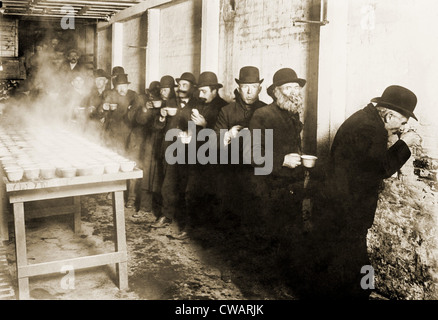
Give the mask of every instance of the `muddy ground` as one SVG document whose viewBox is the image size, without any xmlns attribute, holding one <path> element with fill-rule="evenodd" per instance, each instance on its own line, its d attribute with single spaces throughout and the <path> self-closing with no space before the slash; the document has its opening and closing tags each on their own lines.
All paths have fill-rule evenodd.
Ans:
<svg viewBox="0 0 438 320">
<path fill-rule="evenodd" d="M 128 258 L 129 290 L 125 291 L 118 290 L 115 280 L 114 266 L 106 266 L 74 271 L 74 282 L 66 282 L 65 277 L 67 273 L 71 275 L 71 271 L 61 270 L 59 274 L 30 278 L 30 299 L 50 299 L 69 300 L 73 299 L 100 300 L 227 300 L 243 299 L 292 300 L 299 298 L 292 288 L 288 279 L 288 256 L 272 238 L 263 235 L 259 230 L 252 232 L 245 231 L 236 219 L 232 218 L 221 222 L 213 218 L 209 218 L 191 231 L 190 238 L 182 241 L 173 239 L 168 235 L 178 232 L 172 227 L 151 230 L 150 225 L 156 218 L 153 214 L 141 220 L 132 218 L 133 209 L 125 209 Z M 72 217 L 67 215 L 35 219 L 26 222 L 28 258 L 29 264 L 114 251 L 111 201 L 106 194 L 82 197 L 82 231 L 78 234 L 74 234 L 72 228 Z M 14 236 L 11 224 L 10 241 L 6 243 L 8 264 L 12 280 L 16 277 L 15 265 Z"/>
</svg>

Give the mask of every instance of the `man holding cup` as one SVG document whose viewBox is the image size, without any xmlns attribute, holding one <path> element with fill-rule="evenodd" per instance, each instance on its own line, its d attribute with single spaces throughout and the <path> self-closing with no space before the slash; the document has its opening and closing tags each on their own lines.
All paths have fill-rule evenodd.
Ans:
<svg viewBox="0 0 438 320">
<path fill-rule="evenodd" d="M 252 149 L 245 145 L 245 153 L 250 152 L 253 166 L 259 166 L 262 161 L 256 157 L 271 154 L 273 161 L 272 172 L 268 172 L 264 175 L 254 176 L 257 195 L 263 205 L 262 224 L 264 218 L 267 228 L 273 229 L 269 233 L 278 235 L 279 239 L 288 235 L 280 233 L 297 227 L 300 221 L 301 213 L 301 200 L 299 195 L 302 190 L 304 173 L 301 164 L 301 139 L 300 135 L 303 125 L 300 119 L 303 107 L 302 89 L 307 81 L 299 78 L 294 70 L 289 68 L 282 68 L 273 75 L 273 83 L 268 89 L 276 98 L 274 102 L 255 111 L 249 122 L 249 129 L 253 137 L 258 130 L 261 134 L 261 139 L 252 139 L 253 143 Z M 266 136 L 271 136 L 272 140 L 265 140 Z"/>
</svg>

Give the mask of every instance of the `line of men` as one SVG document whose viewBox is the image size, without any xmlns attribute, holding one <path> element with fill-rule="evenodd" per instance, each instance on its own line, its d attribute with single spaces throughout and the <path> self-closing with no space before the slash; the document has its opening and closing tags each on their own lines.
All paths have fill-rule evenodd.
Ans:
<svg viewBox="0 0 438 320">
<path fill-rule="evenodd" d="M 244 227 L 256 219 L 258 226 L 266 226 L 273 236 L 285 241 L 285 250 L 295 249 L 295 263 L 308 256 L 309 264 L 303 268 L 310 271 L 302 278 L 314 285 L 306 294 L 310 297 L 324 297 L 358 299 L 368 299 L 370 292 L 361 285 L 362 267 L 370 264 L 367 252 L 366 235 L 373 222 L 381 183 L 401 168 L 411 155 L 410 147 L 421 145 L 421 138 L 415 132 L 404 130 L 409 118 L 417 119 L 413 112 L 418 98 L 409 89 L 396 85 L 387 87 L 381 97 L 373 98 L 367 106 L 350 116 L 339 129 L 334 139 L 328 160 L 312 196 L 314 200 L 314 220 L 316 229 L 306 241 L 299 243 L 287 242 L 291 234 L 303 234 L 302 210 L 304 170 L 300 159 L 303 104 L 302 88 L 307 84 L 292 68 L 282 68 L 274 74 L 272 84 L 266 89 L 274 101 L 269 105 L 259 100 L 262 81 L 257 67 L 247 66 L 240 69 L 234 101 L 228 103 L 218 95 L 222 86 L 213 72 L 202 72 L 197 82 L 193 74 L 186 72 L 176 79 L 168 75 L 151 84 L 143 99 L 128 99 L 117 118 L 132 126 L 124 135 L 119 131 L 113 136 L 109 135 L 110 144 L 120 137 L 127 153 L 134 152 L 144 173 L 136 199 L 138 207 L 135 217 L 140 218 L 152 211 L 158 216 L 151 228 L 163 228 L 175 222 L 178 229 L 177 235 L 169 234 L 175 239 L 186 239 L 197 223 L 215 218 L 215 213 L 221 216 L 232 215 L 224 221 L 240 220 Z M 184 145 L 187 157 L 191 145 L 199 148 L 188 121 L 194 122 L 196 132 L 204 128 L 214 129 L 219 148 L 228 148 L 234 139 L 239 139 L 239 132 L 248 129 L 252 136 L 257 129 L 263 137 L 250 145 L 251 164 L 242 163 L 226 165 L 178 163 L 168 164 L 165 155 L 169 146 L 179 139 Z M 103 98 L 102 108 L 106 132 L 110 131 L 111 118 L 118 112 L 121 102 L 114 92 Z M 255 175 L 253 169 L 262 163 L 257 157 L 272 153 L 272 172 L 267 175 Z M 115 76 L 115 93 L 127 97 L 127 75 L 123 73 Z M 163 138 L 172 129 L 179 129 L 181 134 L 170 142 Z M 136 125 L 140 127 L 140 144 L 132 143 Z M 272 135 L 272 143 L 267 143 L 263 136 L 269 130 Z M 398 135 L 398 141 L 388 148 L 389 139 Z M 240 156 L 244 157 L 249 148 L 239 148 Z M 306 252 L 296 250 L 301 245 Z M 225 136 L 219 133 L 225 129 Z"/>
<path fill-rule="evenodd" d="M 262 81 L 258 67 L 246 66 L 240 69 L 233 101 L 227 102 L 218 94 L 222 85 L 214 72 L 202 72 L 197 80 L 191 72 L 185 72 L 176 79 L 167 74 L 158 81 L 153 81 L 142 96 L 129 89 L 128 76 L 122 67 L 113 67 L 111 75 L 106 74 L 102 69 L 95 72 L 95 88 L 88 100 L 89 120 L 87 127 L 101 127 L 103 138 L 107 145 L 120 153 L 133 158 L 144 172 L 143 180 L 129 182 L 126 207 L 137 209 L 132 218 L 141 220 L 152 213 L 157 217 L 151 228 L 162 228 L 172 225 L 178 230 L 169 234 L 172 238 L 182 240 L 189 237 L 189 230 L 199 223 L 217 218 L 219 223 L 232 220 L 247 225 L 260 213 L 266 218 L 275 212 L 280 229 L 289 218 L 287 212 L 298 203 L 294 197 L 290 197 L 291 184 L 302 180 L 300 168 L 294 175 L 292 169 L 299 167 L 302 161 L 293 154 L 299 153 L 301 147 L 300 134 L 302 127 L 300 120 L 303 104 L 301 89 L 306 81 L 299 78 L 293 69 L 284 68 L 277 71 L 268 90 L 275 102 L 270 108 L 262 108 L 268 105 L 259 99 Z M 229 148 L 235 138 L 239 144 L 239 163 L 225 165 L 190 163 L 189 162 L 170 164 L 165 160 L 166 149 L 176 141 L 182 141 L 186 159 L 193 145 L 196 151 L 200 148 L 199 142 L 190 137 L 197 135 L 189 125 L 190 120 L 194 125 L 196 132 L 206 128 L 216 131 L 219 148 Z M 239 138 L 240 130 L 273 129 L 275 146 L 273 174 L 264 178 L 254 176 L 252 164 L 257 165 L 257 160 L 251 164 L 243 163 L 244 146 Z M 164 136 L 172 129 L 180 129 L 180 135 L 169 142 Z M 263 137 L 262 144 L 253 147 L 264 149 L 272 146 L 265 146 Z M 113 86 L 112 90 L 104 89 L 110 79 Z M 286 199 L 282 199 L 285 191 L 290 195 Z M 221 129 L 226 131 L 222 140 Z"/>
</svg>

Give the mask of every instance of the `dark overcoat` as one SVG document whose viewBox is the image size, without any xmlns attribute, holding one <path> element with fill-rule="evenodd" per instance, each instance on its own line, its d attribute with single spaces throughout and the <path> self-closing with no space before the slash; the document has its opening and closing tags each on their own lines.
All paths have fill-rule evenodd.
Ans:
<svg viewBox="0 0 438 320">
<path fill-rule="evenodd" d="M 335 206 L 337 222 L 341 228 L 346 226 L 365 232 L 373 223 L 380 187 L 384 179 L 390 177 L 400 169 L 412 154 L 404 141 L 399 140 L 388 149 L 388 133 L 381 118 L 373 105 L 369 105 L 353 114 L 341 125 L 336 134 L 331 148 L 327 171 L 327 178 L 324 191 L 328 201 Z"/>
</svg>

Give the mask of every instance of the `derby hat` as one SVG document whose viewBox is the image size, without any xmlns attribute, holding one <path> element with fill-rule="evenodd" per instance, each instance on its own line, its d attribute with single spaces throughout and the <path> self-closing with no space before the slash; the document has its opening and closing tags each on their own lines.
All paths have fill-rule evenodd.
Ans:
<svg viewBox="0 0 438 320">
<path fill-rule="evenodd" d="M 282 68 L 275 73 L 273 77 L 273 84 L 267 88 L 267 90 L 268 94 L 272 97 L 274 90 L 274 88 L 282 85 L 286 83 L 297 83 L 302 87 L 306 84 L 306 80 L 304 79 L 299 78 L 294 70 L 290 68 Z"/>
<path fill-rule="evenodd" d="M 190 82 L 194 85 L 196 85 L 196 80 L 195 76 L 191 73 L 190 72 L 186 72 L 182 74 L 181 77 L 176 79 L 176 82 L 179 82 L 181 80 L 185 80 Z"/>
<path fill-rule="evenodd" d="M 104 77 L 108 79 L 112 78 L 111 77 L 107 72 L 102 69 L 98 69 L 94 71 L 94 77 L 97 78 Z"/>
<path fill-rule="evenodd" d="M 304 79 L 299 78 L 294 70 L 289 68 L 284 68 L 279 70 L 274 74 L 273 79 L 273 86 L 277 87 L 282 85 L 286 83 L 297 83 L 302 87 L 306 84 L 306 80 Z"/>
<path fill-rule="evenodd" d="M 125 74 L 125 71 L 123 67 L 119 66 L 114 66 L 116 67 L 113 67 L 111 75 L 112 77 L 116 76 L 120 74 Z"/>
<path fill-rule="evenodd" d="M 113 80 L 114 87 L 115 86 L 122 84 L 130 84 L 130 82 L 128 80 L 128 75 L 126 74 L 118 74 Z"/>
<path fill-rule="evenodd" d="M 164 75 L 160 80 L 160 87 L 163 88 L 174 88 L 175 86 L 175 81 L 173 77 L 169 75 Z"/>
<path fill-rule="evenodd" d="M 146 90 L 147 92 L 148 99 L 152 101 L 161 100 L 160 93 L 160 82 L 156 81 L 152 81 L 149 86 L 150 87 Z"/>
<path fill-rule="evenodd" d="M 217 89 L 221 88 L 224 86 L 222 84 L 218 83 L 218 80 L 216 74 L 212 72 L 207 71 L 200 74 L 198 84 L 198 88 L 203 87 L 209 86 L 213 87 Z"/>
<path fill-rule="evenodd" d="M 381 96 L 371 99 L 371 101 L 389 109 L 394 110 L 404 115 L 404 116 L 411 117 L 418 121 L 418 120 L 413 112 L 416 106 L 417 102 L 417 97 L 413 92 L 408 89 L 397 85 L 393 85 L 386 88 Z"/>
<path fill-rule="evenodd" d="M 236 84 L 255 83 L 261 83 L 265 80 L 263 79 L 260 80 L 259 70 L 257 67 L 251 66 L 245 66 L 240 69 L 239 75 L 239 79 L 234 80 L 238 83 Z"/>
</svg>

